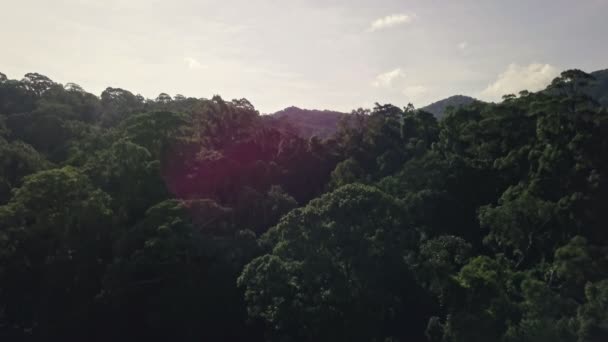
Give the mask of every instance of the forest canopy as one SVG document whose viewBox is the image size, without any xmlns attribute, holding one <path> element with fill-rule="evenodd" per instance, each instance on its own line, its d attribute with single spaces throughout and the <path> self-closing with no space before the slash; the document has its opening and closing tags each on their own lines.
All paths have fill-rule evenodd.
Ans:
<svg viewBox="0 0 608 342">
<path fill-rule="evenodd" d="M 543 91 L 507 94 L 499 104 L 471 100 L 447 109 L 440 118 L 425 110 L 381 104 L 340 116 L 336 132 L 323 128 L 319 134 L 276 122 L 261 115 L 247 99 L 195 98 L 162 93 L 153 100 L 120 88 L 108 88 L 98 97 L 74 83 L 60 84 L 39 73 L 28 73 L 19 81 L 0 73 L 0 338 L 4 341 L 128 341 L 151 340 L 194 341 L 428 341 L 432 342 L 539 341 L 608 341 L 608 86 L 606 73 L 566 70 Z"/>
</svg>

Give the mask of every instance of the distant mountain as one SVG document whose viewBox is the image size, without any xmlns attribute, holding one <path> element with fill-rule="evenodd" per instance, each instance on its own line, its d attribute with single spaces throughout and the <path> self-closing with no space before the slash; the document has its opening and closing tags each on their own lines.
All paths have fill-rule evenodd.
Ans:
<svg viewBox="0 0 608 342">
<path fill-rule="evenodd" d="M 315 136 L 323 139 L 328 138 L 334 134 L 337 130 L 340 119 L 348 114 L 336 111 L 322 110 L 314 110 L 304 109 L 292 106 L 272 114 L 265 116 L 266 123 L 271 127 L 284 131 L 290 132 L 304 138 L 308 138 Z M 470 104 L 477 100 L 471 97 L 460 95 L 456 95 L 433 103 L 420 109 L 434 114 L 437 118 L 441 118 L 448 107 L 458 107 Z"/>
<path fill-rule="evenodd" d="M 589 83 L 589 84 L 584 90 L 585 93 L 597 101 L 603 106 L 608 107 L 608 69 L 591 72 L 591 75 L 596 79 Z M 444 115 L 447 108 L 450 107 L 459 107 L 468 105 L 478 100 L 469 96 L 459 95 L 455 95 L 433 103 L 419 109 L 432 113 L 439 119 Z"/>
<path fill-rule="evenodd" d="M 596 79 L 588 85 L 586 90 L 587 94 L 593 98 L 597 101 L 603 106 L 608 107 L 608 69 L 597 71 L 590 73 Z"/>
<path fill-rule="evenodd" d="M 313 110 L 303 109 L 293 106 L 284 109 L 273 114 L 266 115 L 265 119 L 270 126 L 285 131 L 289 131 L 303 138 L 308 138 L 315 136 L 324 139 L 330 137 L 337 131 L 338 123 L 343 116 L 348 115 L 345 113 L 326 110 Z M 450 97 L 443 99 L 421 108 L 420 109 L 433 114 L 439 119 L 441 119 L 449 107 L 460 107 L 468 105 L 478 100 L 469 96 L 459 95 L 455 95 Z M 604 106 L 608 107 L 608 69 L 597 71 L 590 73 L 596 78 L 585 89 L 586 93 Z"/>
<path fill-rule="evenodd" d="M 272 127 L 282 130 L 288 130 L 301 137 L 306 138 L 314 136 L 324 139 L 329 137 L 336 132 L 340 119 L 347 114 L 339 112 L 324 110 L 311 110 L 298 108 L 292 106 L 265 117 L 267 121 Z"/>
<path fill-rule="evenodd" d="M 455 95 L 439 101 L 433 103 L 427 106 L 419 109 L 433 114 L 439 119 L 444 115 L 447 108 L 450 107 L 458 107 L 465 106 L 474 102 L 477 101 L 476 99 L 468 96 L 460 95 Z"/>
</svg>

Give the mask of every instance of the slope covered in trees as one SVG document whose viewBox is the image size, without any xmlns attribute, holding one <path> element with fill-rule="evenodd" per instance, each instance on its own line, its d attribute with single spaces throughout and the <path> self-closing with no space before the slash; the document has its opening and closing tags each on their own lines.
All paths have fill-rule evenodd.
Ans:
<svg viewBox="0 0 608 342">
<path fill-rule="evenodd" d="M 289 107 L 264 118 L 270 122 L 268 124 L 277 129 L 291 131 L 303 138 L 308 138 L 316 136 L 322 139 L 326 139 L 333 135 L 337 131 L 339 121 L 347 114 L 334 111 L 322 110 L 309 110 L 296 107 Z"/>
<path fill-rule="evenodd" d="M 595 99 L 603 106 L 608 106 L 608 69 L 592 72 L 591 75 L 593 78 L 585 92 L 586 94 Z"/>
<path fill-rule="evenodd" d="M 260 116 L 247 100 L 200 99 L 162 94 L 152 101 L 123 89 L 108 88 L 98 98 L 74 84 L 60 85 L 40 74 L 28 74 L 19 82 L 0 75 L 0 339 L 10 341 L 121 341 L 144 340 L 203 341 L 608 341 L 608 157 L 608 115 L 598 78 L 574 69 L 561 74 L 546 91 L 508 96 L 499 104 L 477 102 L 449 110 L 441 121 L 427 111 L 384 105 L 358 110 L 339 122 L 337 133 L 329 139 L 303 139 Z"/>
<path fill-rule="evenodd" d="M 437 101 L 420 109 L 429 112 L 435 115 L 439 120 L 445 115 L 447 110 L 451 107 L 458 108 L 468 105 L 478 100 L 471 97 L 462 95 L 456 95 Z"/>
<path fill-rule="evenodd" d="M 322 139 L 327 139 L 334 135 L 338 130 L 339 123 L 341 119 L 349 120 L 349 116 L 344 113 L 334 111 L 322 110 L 313 110 L 303 109 L 296 107 L 289 107 L 272 114 L 264 117 L 268 125 L 278 130 L 293 133 L 303 138 L 308 138 L 316 136 Z M 460 108 L 468 105 L 478 100 L 471 97 L 460 95 L 455 95 L 421 108 L 421 110 L 433 114 L 436 118 L 441 119 L 449 108 Z M 603 91 L 598 90 L 597 93 L 603 93 Z"/>
</svg>

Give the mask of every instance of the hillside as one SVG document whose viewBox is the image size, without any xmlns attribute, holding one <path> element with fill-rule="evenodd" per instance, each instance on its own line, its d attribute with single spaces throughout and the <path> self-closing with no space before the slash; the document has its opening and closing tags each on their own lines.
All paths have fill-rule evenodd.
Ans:
<svg viewBox="0 0 608 342">
<path fill-rule="evenodd" d="M 459 107 L 464 106 L 476 101 L 476 99 L 468 96 L 460 95 L 455 95 L 438 101 L 421 108 L 420 109 L 431 113 L 435 115 L 439 119 L 443 116 L 447 108 L 452 107 Z"/>
<path fill-rule="evenodd" d="M 346 114 L 340 112 L 325 110 L 313 110 L 303 109 L 292 106 L 270 115 L 267 119 L 273 127 L 283 130 L 289 130 L 301 137 L 305 138 L 309 138 L 316 135 L 320 138 L 328 138 L 336 132 L 339 120 Z"/>
<path fill-rule="evenodd" d="M 268 124 L 274 128 L 283 131 L 288 131 L 303 138 L 308 138 L 315 136 L 324 139 L 333 135 L 337 130 L 340 119 L 344 116 L 349 114 L 340 112 L 327 110 L 310 110 L 293 106 L 264 117 Z M 439 119 L 442 117 L 448 107 L 460 107 L 469 104 L 477 100 L 471 97 L 460 95 L 456 95 L 433 103 L 420 109 L 435 115 Z"/>
<path fill-rule="evenodd" d="M 227 101 L 216 95 L 209 99 L 160 94 L 156 99 L 145 99 L 126 89 L 106 88 L 99 97 L 74 84 L 60 84 L 43 75 L 29 72 L 20 80 L 0 76 L 0 341 L 354 341 L 431 342 L 608 341 L 608 212 L 605 207 L 608 200 L 608 111 L 586 95 L 606 99 L 605 72 L 595 73 L 592 83 L 585 72 L 570 70 L 554 80 L 549 91 L 523 93 L 496 104 L 479 102 L 466 108 L 457 108 L 441 121 L 428 112 L 384 104 L 349 114 L 349 125 L 332 139 L 317 141 L 303 136 L 332 133 L 342 113 L 291 108 L 263 117 L 247 99 Z"/>
<path fill-rule="evenodd" d="M 608 69 L 592 72 L 591 75 L 595 78 L 588 87 L 587 93 L 602 105 L 608 108 Z"/>
</svg>

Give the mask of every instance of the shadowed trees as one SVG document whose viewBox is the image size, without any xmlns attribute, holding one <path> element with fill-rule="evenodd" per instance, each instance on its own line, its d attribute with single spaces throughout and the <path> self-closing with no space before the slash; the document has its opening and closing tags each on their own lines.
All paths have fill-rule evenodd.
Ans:
<svg viewBox="0 0 608 342">
<path fill-rule="evenodd" d="M 602 106 L 604 74 L 567 70 L 542 92 L 507 95 L 501 103 L 474 102 L 447 110 L 441 121 L 423 110 L 382 104 L 343 116 L 335 136 L 304 138 L 262 116 L 247 99 L 197 98 L 162 93 L 152 100 L 119 88 L 107 88 L 99 98 L 75 84 L 62 85 L 34 72 L 17 81 L 0 74 L 0 338 L 7 340 L 36 340 L 319 341 L 418 341 L 449 342 L 492 341 L 605 341 L 607 334 L 608 222 L 608 110 Z"/>
</svg>

